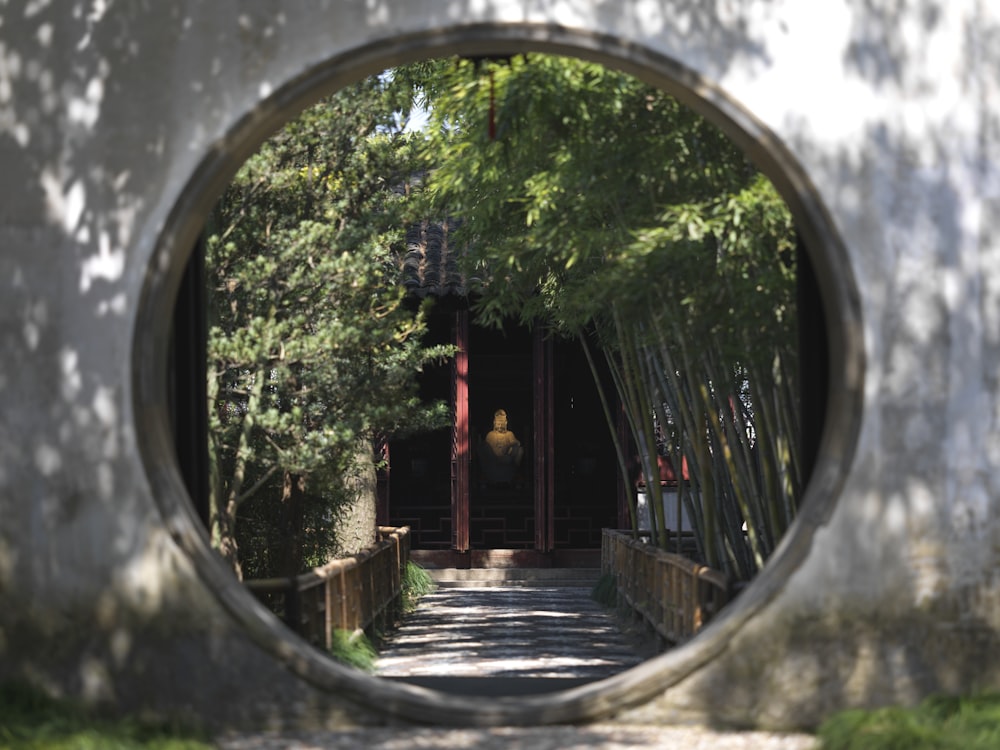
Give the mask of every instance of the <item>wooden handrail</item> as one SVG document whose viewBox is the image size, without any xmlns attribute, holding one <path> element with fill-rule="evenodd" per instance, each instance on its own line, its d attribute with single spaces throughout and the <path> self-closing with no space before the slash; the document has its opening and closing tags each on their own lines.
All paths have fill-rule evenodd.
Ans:
<svg viewBox="0 0 1000 750">
<path fill-rule="evenodd" d="M 294 577 L 249 580 L 244 583 L 258 598 L 283 618 L 289 627 L 314 644 L 330 649 L 335 630 L 365 630 L 396 615 L 401 604 L 402 584 L 410 549 L 410 528 L 378 527 L 378 540 L 374 545 L 349 557 L 337 559 Z"/>
<path fill-rule="evenodd" d="M 709 621 L 729 601 L 729 581 L 726 575 L 680 555 L 664 551 L 633 538 L 627 533 L 605 528 L 602 533 L 602 573 L 613 575 L 619 599 L 644 617 L 663 638 L 675 644 L 687 640 Z"/>
</svg>

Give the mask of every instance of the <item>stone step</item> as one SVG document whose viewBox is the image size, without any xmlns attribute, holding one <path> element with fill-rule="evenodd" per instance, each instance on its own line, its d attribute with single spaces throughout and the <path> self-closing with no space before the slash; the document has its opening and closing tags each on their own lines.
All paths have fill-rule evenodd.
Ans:
<svg viewBox="0 0 1000 750">
<path fill-rule="evenodd" d="M 429 568 L 425 570 L 439 586 L 446 587 L 533 586 L 556 587 L 583 587 L 592 588 L 598 581 L 600 574 L 600 568 Z"/>
<path fill-rule="evenodd" d="M 441 692 L 469 696 L 479 696 L 490 697 L 535 695 L 556 692 L 575 688 L 593 682 L 593 678 L 583 677 L 568 678 L 554 677 L 500 677 L 493 675 L 484 677 L 419 675 L 403 677 L 397 676 L 383 676 L 383 679 L 410 684 Z"/>
</svg>

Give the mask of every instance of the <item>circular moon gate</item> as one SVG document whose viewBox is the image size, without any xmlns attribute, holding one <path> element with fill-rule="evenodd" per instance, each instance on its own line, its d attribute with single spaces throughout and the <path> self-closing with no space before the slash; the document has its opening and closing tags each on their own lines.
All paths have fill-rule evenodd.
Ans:
<svg viewBox="0 0 1000 750">
<path fill-rule="evenodd" d="M 225 139 L 208 149 L 168 220 L 154 257 L 155 269 L 143 293 L 136 343 L 137 397 L 149 419 L 140 423 L 140 434 L 147 435 L 145 458 L 156 487 L 156 498 L 176 540 L 187 550 L 202 579 L 260 647 L 314 688 L 356 702 L 376 714 L 424 722 L 479 725 L 578 722 L 608 717 L 631 707 L 642 706 L 695 673 L 727 647 L 736 632 L 780 591 L 785 580 L 807 555 L 815 529 L 828 518 L 852 455 L 860 414 L 861 371 L 860 309 L 850 269 L 837 235 L 806 175 L 776 137 L 739 104 L 688 68 L 628 39 L 548 25 L 498 23 L 437 29 L 433 32 L 380 40 L 325 60 L 276 89 L 229 129 Z M 275 129 L 294 117 L 303 106 L 364 76 L 405 61 L 454 54 L 469 55 L 541 51 L 579 56 L 623 69 L 668 92 L 712 120 L 756 161 L 781 191 L 805 239 L 822 288 L 832 362 L 829 412 L 820 457 L 796 522 L 763 573 L 727 612 L 690 644 L 602 682 L 546 696 L 492 700 L 441 694 L 378 680 L 339 666 L 301 643 L 272 618 L 262 616 L 259 605 L 213 558 L 201 536 L 174 466 L 164 462 L 170 440 L 162 408 L 148 409 L 164 390 L 165 347 L 151 348 L 148 342 L 164 341 L 181 270 L 214 200 L 250 153 Z"/>
<path fill-rule="evenodd" d="M 125 711 L 196 717 L 213 725 L 525 724 L 605 718 L 652 723 L 696 719 L 760 726 L 811 726 L 839 708 L 914 702 L 935 692 L 1000 689 L 1000 273 L 1000 7 L 975 0 L 917 3 L 693 3 L 687 0 L 318 0 L 307 9 L 265 0 L 171 3 L 86 3 L 79 1 L 0 9 L 0 393 L 0 680 L 18 677 Z M 796 523 L 764 571 L 728 610 L 687 645 L 606 681 L 552 695 L 481 701 L 385 683 L 338 667 L 289 633 L 243 589 L 212 552 L 177 472 L 166 395 L 169 322 L 185 261 L 215 198 L 265 137 L 322 94 L 401 62 L 446 54 L 484 55 L 534 50 L 575 55 L 624 69 L 674 94 L 724 128 L 766 171 L 792 209 L 819 280 L 830 342 L 830 390 L 820 455 Z"/>
</svg>

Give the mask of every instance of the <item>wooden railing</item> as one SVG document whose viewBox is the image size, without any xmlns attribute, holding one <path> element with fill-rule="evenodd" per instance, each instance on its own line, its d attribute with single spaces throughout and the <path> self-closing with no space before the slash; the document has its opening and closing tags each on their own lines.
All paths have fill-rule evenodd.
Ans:
<svg viewBox="0 0 1000 750">
<path fill-rule="evenodd" d="M 724 574 L 679 555 L 667 552 L 633 538 L 628 533 L 604 528 L 602 540 L 602 574 L 614 576 L 619 601 L 643 616 L 646 620 L 664 639 L 675 644 L 687 640 L 709 621 L 726 603 L 729 597 L 729 582 Z"/>
<path fill-rule="evenodd" d="M 335 630 L 367 630 L 373 626 L 389 622 L 398 615 L 401 604 L 402 585 L 410 549 L 410 527 L 378 527 L 378 540 L 374 545 L 350 557 L 334 560 L 323 566 L 292 578 L 259 579 L 246 581 L 245 585 L 266 605 L 282 618 L 289 627 L 315 645 L 330 649 Z"/>
</svg>

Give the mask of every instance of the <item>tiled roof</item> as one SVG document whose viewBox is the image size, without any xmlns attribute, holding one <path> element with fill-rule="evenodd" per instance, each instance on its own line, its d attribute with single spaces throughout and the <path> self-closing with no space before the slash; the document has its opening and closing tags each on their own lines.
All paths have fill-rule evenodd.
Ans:
<svg viewBox="0 0 1000 750">
<path fill-rule="evenodd" d="M 465 297 L 468 291 L 466 280 L 458 268 L 458 249 L 449 246 L 449 232 L 457 228 L 457 222 L 435 222 L 425 221 L 410 226 L 406 234 L 406 248 L 402 263 L 402 280 L 408 294 L 422 299 L 428 296 L 443 297 L 451 295 L 459 297 Z"/>
</svg>

